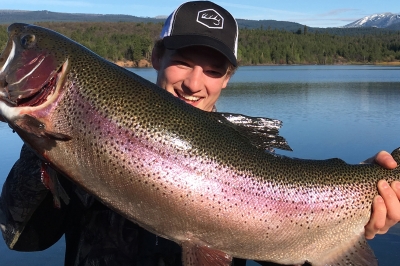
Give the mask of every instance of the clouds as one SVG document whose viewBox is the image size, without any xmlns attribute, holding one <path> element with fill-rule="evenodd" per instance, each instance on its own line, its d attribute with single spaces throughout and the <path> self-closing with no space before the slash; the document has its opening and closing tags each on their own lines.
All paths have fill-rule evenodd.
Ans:
<svg viewBox="0 0 400 266">
<path fill-rule="evenodd" d="M 316 1 L 311 0 L 306 3 L 301 1 L 296 2 L 292 1 L 277 1 L 273 3 L 268 3 L 268 1 L 249 1 L 249 4 L 240 4 L 232 2 L 219 2 L 217 3 L 225 7 L 237 18 L 260 20 L 272 20 L 296 22 L 302 24 L 312 27 L 340 27 L 370 14 L 363 9 L 350 7 L 341 0 L 336 0 L 337 4 L 329 4 L 325 3 L 322 6 Z"/>
<path fill-rule="evenodd" d="M 231 12 L 234 17 L 242 19 L 261 20 L 271 19 L 274 20 L 282 20 L 283 16 L 289 18 L 295 16 L 302 16 L 306 14 L 300 12 L 282 9 L 269 8 L 265 2 L 258 4 L 260 5 L 248 4 L 242 4 L 234 3 L 235 1 L 230 2 L 216 2 L 225 8 L 230 12 Z M 253 3 L 250 0 L 249 3 Z"/>
<path fill-rule="evenodd" d="M 350 8 L 341 8 L 337 9 L 333 9 L 326 12 L 321 13 L 317 13 L 311 16 L 308 16 L 306 20 L 309 24 L 307 25 L 311 26 L 316 25 L 315 27 L 339 27 L 354 21 L 362 17 L 360 9 Z"/>
<path fill-rule="evenodd" d="M 306 3 L 301 1 L 274 1 L 274 3 L 267 1 L 247 1 L 248 5 L 234 0 L 230 2 L 216 2 L 228 10 L 237 18 L 257 20 L 272 20 L 296 22 L 302 24 L 313 27 L 335 27 L 342 26 L 348 23 L 348 21 L 354 21 L 362 17 L 361 15 L 355 15 L 355 13 L 361 13 L 361 10 L 357 8 L 335 8 L 327 9 L 330 7 L 337 7 L 335 6 L 329 6 L 326 4 L 322 7 L 315 1 L 310 1 Z"/>
<path fill-rule="evenodd" d="M 331 10 L 324 14 L 321 15 L 332 16 L 336 16 L 344 14 L 355 11 L 357 11 L 360 9 L 351 9 L 347 8 L 343 8 L 341 9 L 337 9 Z"/>
</svg>

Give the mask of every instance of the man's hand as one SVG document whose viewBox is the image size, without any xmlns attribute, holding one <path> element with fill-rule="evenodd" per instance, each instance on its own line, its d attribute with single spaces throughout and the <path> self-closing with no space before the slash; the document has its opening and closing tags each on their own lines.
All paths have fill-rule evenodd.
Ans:
<svg viewBox="0 0 400 266">
<path fill-rule="evenodd" d="M 378 190 L 380 195 L 375 197 L 372 206 L 372 212 L 370 220 L 365 227 L 365 235 L 367 239 L 373 239 L 376 234 L 385 234 L 389 229 L 391 227 L 400 221 L 400 181 L 394 181 L 390 185 L 384 180 L 380 180 L 378 183 Z M 397 164 L 390 154 L 385 151 L 381 151 L 375 156 L 365 161 L 364 163 L 375 163 L 385 168 L 390 169 L 396 168 Z"/>
</svg>

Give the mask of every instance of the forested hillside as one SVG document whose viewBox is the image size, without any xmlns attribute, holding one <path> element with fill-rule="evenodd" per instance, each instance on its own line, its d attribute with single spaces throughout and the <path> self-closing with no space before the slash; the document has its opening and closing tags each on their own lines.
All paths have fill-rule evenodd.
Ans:
<svg viewBox="0 0 400 266">
<path fill-rule="evenodd" d="M 241 65 L 268 64 L 369 64 L 400 61 L 400 31 L 366 31 L 355 34 L 334 34 L 327 31 L 308 31 L 306 27 L 300 28 L 294 32 L 275 29 L 266 29 L 262 27 L 256 29 L 240 28 L 238 58 Z M 63 34 L 78 42 L 111 61 L 138 61 L 142 59 L 149 60 L 153 43 L 157 39 L 163 23 L 106 22 L 43 22 L 37 24 L 54 30 Z M 0 30 L 0 42 L 4 48 L 7 39 L 6 25 L 1 25 Z"/>
<path fill-rule="evenodd" d="M 400 60 L 400 31 L 394 32 L 378 32 L 369 34 L 357 35 L 336 35 L 316 32 L 312 33 L 301 31 L 294 33 L 285 31 L 273 30 L 253 29 L 255 30 L 240 30 L 239 41 L 239 58 L 241 63 L 245 65 L 250 64 L 339 64 L 346 63 L 361 64 L 387 62 L 394 62 Z"/>
</svg>

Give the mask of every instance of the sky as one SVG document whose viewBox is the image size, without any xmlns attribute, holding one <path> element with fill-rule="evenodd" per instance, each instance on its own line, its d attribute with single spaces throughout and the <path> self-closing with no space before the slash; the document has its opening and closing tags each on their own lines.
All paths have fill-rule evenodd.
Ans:
<svg viewBox="0 0 400 266">
<path fill-rule="evenodd" d="M 236 0 L 227 0 L 223 1 L 213 1 L 229 11 L 235 18 L 255 20 L 273 20 L 295 22 L 306 25 L 310 27 L 340 27 L 355 21 L 359 19 L 373 14 L 390 12 L 391 13 L 400 14 L 400 0 L 394 0 L 376 1 L 366 0 L 362 1 L 344 0 L 334 0 L 330 1 L 316 0 Z M 65 0 L 0 0 L 0 9 L 23 10 L 35 11 L 40 10 L 46 10 L 55 12 L 76 13 L 105 14 L 122 14 L 145 17 L 167 16 L 184 1 L 176 0 L 149 0 L 145 1 L 125 0 L 77 0 L 73 1 Z"/>
</svg>

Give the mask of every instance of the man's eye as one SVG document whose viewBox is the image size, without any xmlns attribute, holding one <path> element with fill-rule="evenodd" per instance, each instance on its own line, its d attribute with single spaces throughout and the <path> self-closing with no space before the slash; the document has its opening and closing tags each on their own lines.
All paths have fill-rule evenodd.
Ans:
<svg viewBox="0 0 400 266">
<path fill-rule="evenodd" d="M 221 71 L 211 70 L 207 70 L 209 71 L 205 71 L 207 75 L 211 76 L 212 77 L 216 77 L 218 78 L 223 76 L 224 75 Z"/>
<path fill-rule="evenodd" d="M 174 64 L 179 65 L 188 66 L 189 64 L 187 62 L 179 60 L 176 60 L 175 59 Z"/>
</svg>

